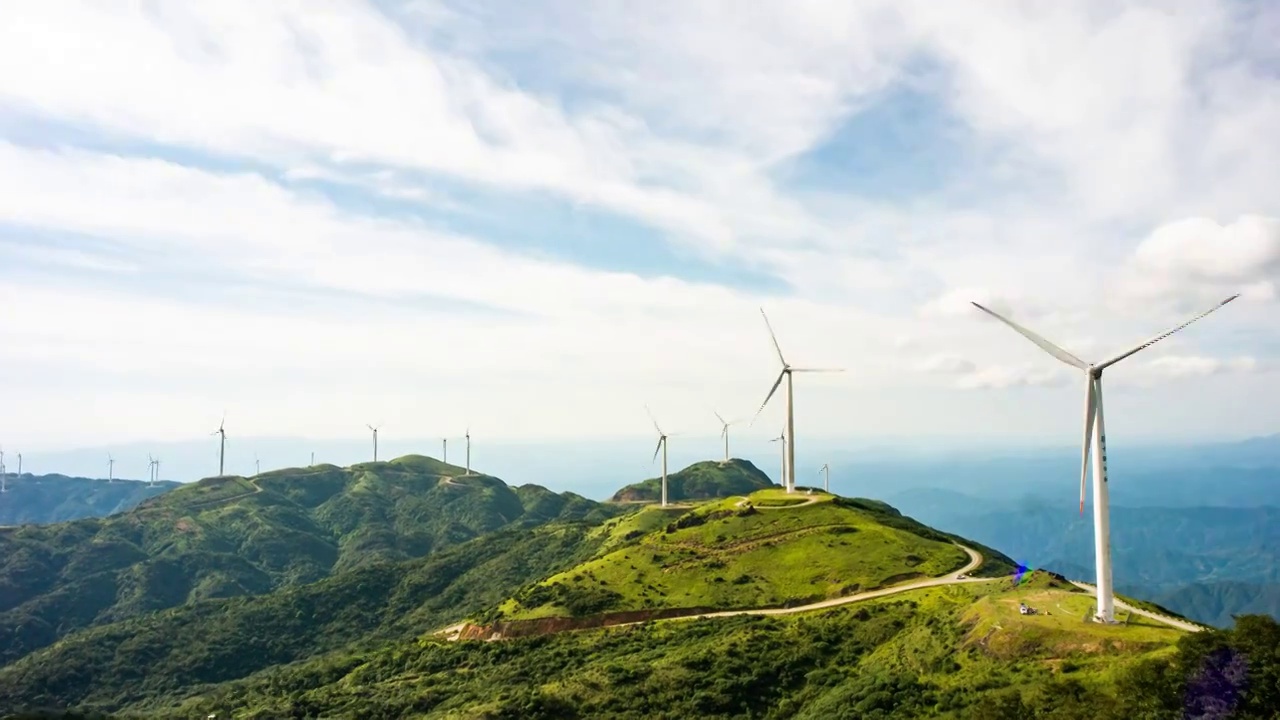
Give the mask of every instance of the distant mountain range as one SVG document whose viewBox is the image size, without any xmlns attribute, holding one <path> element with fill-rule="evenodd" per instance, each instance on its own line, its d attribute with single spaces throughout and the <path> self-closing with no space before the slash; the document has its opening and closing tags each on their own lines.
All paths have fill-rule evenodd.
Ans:
<svg viewBox="0 0 1280 720">
<path fill-rule="evenodd" d="M 160 481 L 153 486 L 144 481 L 93 479 L 56 474 L 38 475 L 25 473 L 20 476 L 10 475 L 7 479 L 7 492 L 0 494 L 0 526 L 17 525 L 27 523 L 51 523 L 90 517 L 102 517 L 131 509 L 143 501 L 179 486 L 175 481 Z"/>
<path fill-rule="evenodd" d="M 1200 622 L 1219 623 L 1232 613 L 1267 612 L 1266 589 L 1246 592 L 1241 584 L 1262 589 L 1280 582 L 1280 507 L 1128 507 L 1112 505 L 1111 532 L 1114 581 L 1118 591 L 1153 599 Z M 1049 569 L 1071 578 L 1092 581 L 1094 571 L 1092 510 L 1087 504 L 1083 515 L 1070 505 L 1029 496 L 999 502 L 943 488 L 917 488 L 891 496 L 890 501 L 907 514 L 930 525 L 998 547 L 1025 565 Z"/>
<path fill-rule="evenodd" d="M 28 525 L 0 530 L 0 664 L 48 645 L 76 629 L 106 624 L 205 599 L 254 595 L 315 582 L 337 573 L 378 563 L 397 562 L 426 556 L 506 527 L 532 527 L 554 521 L 602 521 L 620 510 L 570 493 L 558 494 L 533 484 L 514 488 L 489 475 L 466 475 L 464 469 L 421 456 L 408 456 L 388 462 L 366 463 L 346 468 L 324 465 L 271 472 L 249 479 L 237 477 L 209 478 L 151 498 L 124 514 L 49 525 Z"/>
</svg>

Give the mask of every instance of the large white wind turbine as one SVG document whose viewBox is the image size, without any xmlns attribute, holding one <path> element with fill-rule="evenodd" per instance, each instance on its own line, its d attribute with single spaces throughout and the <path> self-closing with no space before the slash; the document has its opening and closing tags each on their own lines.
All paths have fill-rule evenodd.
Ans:
<svg viewBox="0 0 1280 720">
<path fill-rule="evenodd" d="M 367 426 L 372 432 L 373 452 L 373 461 L 376 462 L 378 453 L 378 433 L 380 426 L 380 424 L 376 426 L 368 423 Z"/>
<path fill-rule="evenodd" d="M 1238 294 L 1223 300 L 1211 308 L 1180 324 L 1102 362 L 1093 364 L 1084 361 L 1028 329 L 975 302 L 974 306 L 1008 326 L 1060 361 L 1084 372 L 1086 381 L 1086 395 L 1082 454 L 1080 510 L 1082 515 L 1091 449 L 1093 454 L 1093 469 L 1095 555 L 1097 606 L 1095 619 L 1101 622 L 1114 622 L 1114 600 L 1109 540 L 1109 491 L 1106 472 L 1106 450 L 1102 395 L 1102 374 L 1105 369 L 1179 331 L 1237 298 Z"/>
<path fill-rule="evenodd" d="M 736 424 L 740 420 L 731 421 L 727 421 L 721 416 L 717 412 L 713 412 L 722 425 L 722 431 L 721 436 L 723 440 L 724 448 L 724 463 L 726 464 L 730 461 L 729 444 L 729 429 L 731 425 Z"/>
<path fill-rule="evenodd" d="M 843 369 L 829 368 L 794 368 L 785 360 L 776 337 L 762 307 L 761 313 L 782 366 L 780 374 L 757 412 L 757 418 L 784 379 L 787 381 L 786 428 L 786 477 L 794 479 L 795 475 L 795 437 L 794 414 L 794 397 L 792 377 L 793 372 L 843 372 Z M 787 492 L 794 492 L 794 481 L 786 483 Z"/>
<path fill-rule="evenodd" d="M 214 431 L 211 435 L 220 435 L 219 466 L 219 470 L 218 477 L 224 476 L 226 435 L 224 427 L 225 425 L 225 412 L 218 429 Z"/>
<path fill-rule="evenodd" d="M 108 481 L 109 483 L 113 482 L 113 477 L 114 459 L 110 453 L 108 456 Z"/>
<path fill-rule="evenodd" d="M 820 470 L 820 471 L 824 476 L 824 492 L 829 493 L 829 464 L 824 464 Z"/>
<path fill-rule="evenodd" d="M 466 444 L 466 459 L 465 474 L 470 477 L 471 474 L 470 458 L 471 448 L 471 439 L 469 431 L 469 424 L 464 435 Z"/>
<path fill-rule="evenodd" d="M 778 437 L 770 439 L 770 442 L 782 442 L 780 449 L 781 462 L 780 477 L 780 484 L 790 493 L 790 487 L 787 476 L 787 447 L 785 427 Z"/>
<path fill-rule="evenodd" d="M 159 477 L 160 470 L 159 470 L 161 462 L 159 456 L 153 460 L 154 470 L 151 479 L 150 485 L 154 486 L 157 481 L 158 481 Z"/>
<path fill-rule="evenodd" d="M 447 437 L 442 438 L 442 455 L 441 462 L 447 464 Z"/>
<path fill-rule="evenodd" d="M 668 504 L 668 462 L 667 443 L 669 435 L 663 431 L 646 405 L 646 411 L 649 415 L 652 422 L 659 435 L 658 441 L 653 458 L 650 462 L 656 461 L 659 450 L 662 454 L 661 497 L 660 506 L 665 508 Z"/>
</svg>

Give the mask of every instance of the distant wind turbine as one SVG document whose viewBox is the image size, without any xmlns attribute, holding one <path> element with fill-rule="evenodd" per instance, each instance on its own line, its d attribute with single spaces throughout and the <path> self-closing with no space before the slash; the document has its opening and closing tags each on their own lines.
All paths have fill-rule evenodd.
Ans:
<svg viewBox="0 0 1280 720">
<path fill-rule="evenodd" d="M 762 307 L 761 312 L 777 355 L 782 365 L 782 369 L 774 384 L 757 412 L 757 418 L 785 378 L 787 382 L 786 421 L 786 463 L 788 483 L 786 492 L 794 492 L 795 458 L 794 394 L 792 376 L 794 372 L 843 372 L 843 369 L 829 368 L 794 368 L 785 360 L 776 337 Z"/>
<path fill-rule="evenodd" d="M 658 453 L 661 450 L 662 456 L 661 495 L 660 506 L 665 508 L 668 504 L 668 457 L 667 448 L 669 435 L 663 432 L 647 406 L 646 411 L 659 435 L 658 441 L 653 458 L 650 462 L 656 461 Z"/>
<path fill-rule="evenodd" d="M 22 468 L 23 464 L 23 456 L 20 451 L 17 455 L 18 461 L 17 472 L 16 477 L 20 478 L 23 472 Z"/>
<path fill-rule="evenodd" d="M 113 482 L 113 475 L 114 459 L 109 453 L 108 458 L 108 481 L 109 483 Z"/>
<path fill-rule="evenodd" d="M 740 420 L 731 421 L 727 421 L 717 412 L 713 412 L 722 425 L 722 431 L 721 436 L 723 440 L 724 448 L 724 463 L 728 463 L 730 459 L 729 446 L 729 429 L 731 425 L 736 424 Z"/>
<path fill-rule="evenodd" d="M 255 476 L 260 474 L 260 460 L 255 452 Z"/>
<path fill-rule="evenodd" d="M 1060 361 L 1084 372 L 1086 381 L 1086 392 L 1081 474 L 1080 511 L 1083 515 L 1086 484 L 1091 448 L 1093 453 L 1094 526 L 1095 542 L 1096 594 L 1097 605 L 1095 620 L 1108 623 L 1114 622 L 1114 601 L 1109 536 L 1109 490 L 1106 472 L 1106 449 L 1102 402 L 1102 374 L 1105 369 L 1183 329 L 1237 298 L 1239 294 L 1231 296 L 1192 318 L 1100 363 L 1094 364 L 1085 361 L 1057 346 L 1030 330 L 975 302 L 974 306 L 1008 326 Z"/>
<path fill-rule="evenodd" d="M 824 475 L 824 492 L 829 493 L 829 465 L 825 463 L 819 471 Z"/>
<path fill-rule="evenodd" d="M 447 437 L 442 439 L 442 456 L 441 461 L 447 464 Z"/>
<path fill-rule="evenodd" d="M 367 424 L 367 427 L 372 431 L 373 451 L 373 461 L 377 463 L 378 451 L 378 432 L 381 424 L 377 425 Z"/>
<path fill-rule="evenodd" d="M 780 455 L 781 457 L 780 484 L 790 492 L 790 488 L 787 477 L 787 449 L 785 427 L 778 437 L 770 439 L 770 442 L 782 442 Z"/>
<path fill-rule="evenodd" d="M 7 474 L 4 462 L 4 452 L 2 447 L 0 447 L 0 493 L 4 493 L 7 492 Z"/>
<path fill-rule="evenodd" d="M 218 477 L 224 476 L 225 460 L 225 446 L 226 442 L 225 423 L 225 412 L 218 429 L 214 431 L 211 435 L 220 435 L 219 466 Z"/>
<path fill-rule="evenodd" d="M 315 454 L 313 450 L 310 454 L 310 466 L 314 466 L 315 464 Z"/>
<path fill-rule="evenodd" d="M 471 447 L 471 437 L 469 431 L 469 425 L 468 425 L 465 436 L 466 446 L 466 463 L 465 474 L 469 476 L 471 473 L 470 459 Z"/>
<path fill-rule="evenodd" d="M 154 471 L 151 480 L 150 485 L 153 487 L 159 478 L 161 461 L 159 457 L 158 457 L 153 460 L 154 467 Z"/>
</svg>

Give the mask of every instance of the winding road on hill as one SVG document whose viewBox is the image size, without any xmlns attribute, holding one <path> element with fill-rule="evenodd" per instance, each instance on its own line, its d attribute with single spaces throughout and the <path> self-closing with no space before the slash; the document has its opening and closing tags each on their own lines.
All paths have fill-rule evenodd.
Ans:
<svg viewBox="0 0 1280 720">
<path fill-rule="evenodd" d="M 1157 621 L 1188 632 L 1200 632 L 1206 629 L 1196 624 L 1136 607 L 1122 600 L 1116 596 L 1113 601 L 1115 606 L 1140 616 Z M 1096 586 L 1086 583 L 1075 581 L 1069 581 L 1075 586 L 1091 593 L 1096 593 Z"/>
</svg>

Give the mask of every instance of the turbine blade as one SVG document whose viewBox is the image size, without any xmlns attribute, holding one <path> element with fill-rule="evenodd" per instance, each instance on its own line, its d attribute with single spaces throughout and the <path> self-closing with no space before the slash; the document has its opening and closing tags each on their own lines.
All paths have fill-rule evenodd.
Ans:
<svg viewBox="0 0 1280 720">
<path fill-rule="evenodd" d="M 723 417 L 718 414 L 718 412 L 713 411 L 713 413 L 721 423 L 722 425 L 727 426 L 728 424 L 724 419 Z"/>
<path fill-rule="evenodd" d="M 662 444 L 665 439 L 665 436 L 660 436 L 652 459 L 651 463 L 655 461 L 662 447 Z"/>
<path fill-rule="evenodd" d="M 770 337 L 779 359 L 784 368 L 787 364 L 781 350 L 775 334 L 762 307 L 760 310 L 766 324 Z"/>
<path fill-rule="evenodd" d="M 658 424 L 650 409 L 646 403 L 645 409 L 659 435 L 663 434 L 662 430 Z"/>
<path fill-rule="evenodd" d="M 727 434 L 728 429 L 728 425 L 726 424 L 725 424 L 722 429 L 721 438 L 724 438 Z"/>
<path fill-rule="evenodd" d="M 845 369 L 841 368 L 791 368 L 791 372 L 845 372 Z"/>
<path fill-rule="evenodd" d="M 1032 331 L 1008 319 L 976 302 L 971 302 L 974 306 L 1005 324 L 1034 343 L 1039 347 L 1057 359 L 1067 364 L 1080 369 L 1087 369 L 1089 364 L 1054 344 Z"/>
<path fill-rule="evenodd" d="M 1133 348 L 1117 355 L 1101 363 L 1096 367 L 1100 370 L 1110 366 L 1168 337 L 1210 314 L 1239 297 L 1239 293 L 1225 299 L 1207 310 L 1202 312 L 1183 323 L 1161 333 Z"/>
<path fill-rule="evenodd" d="M 1086 375 L 1087 387 L 1085 407 L 1084 430 L 1080 484 L 1080 513 L 1083 517 L 1083 510 L 1086 494 L 1086 481 L 1091 450 L 1093 426 L 1096 418 L 1096 399 L 1095 382 L 1093 374 Z"/>
<path fill-rule="evenodd" d="M 763 410 L 778 388 L 786 374 L 787 370 L 784 368 L 780 373 L 777 379 L 754 417 L 753 417 L 752 422 L 753 424 Z"/>
</svg>

